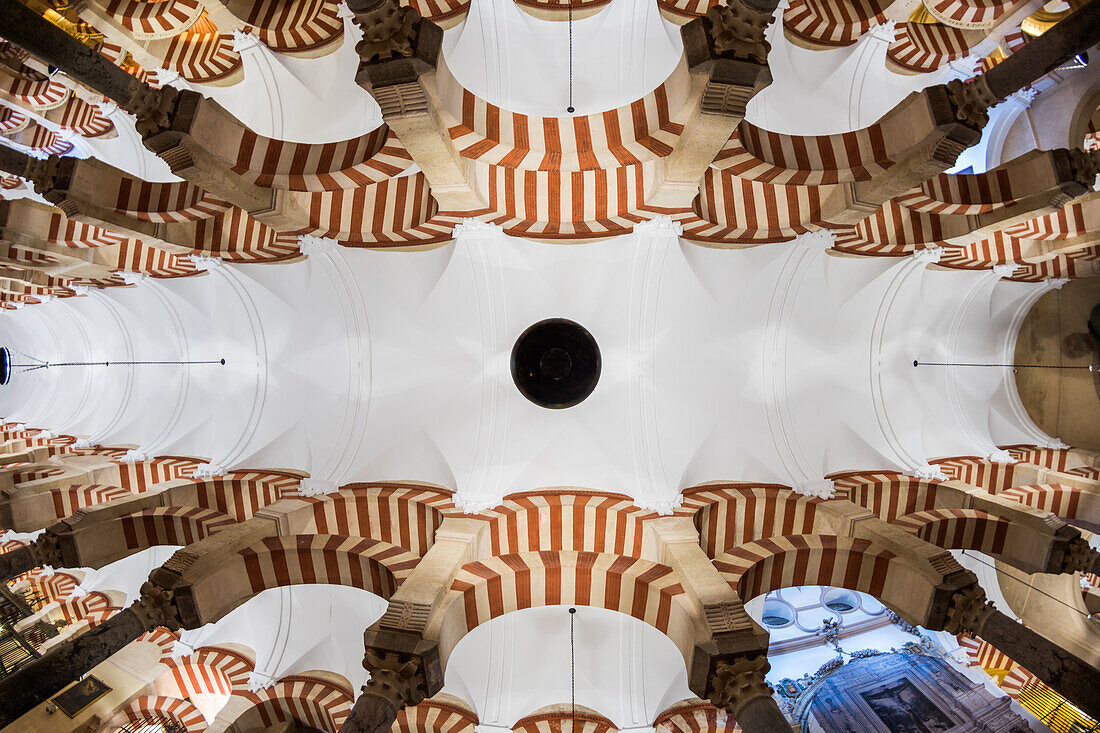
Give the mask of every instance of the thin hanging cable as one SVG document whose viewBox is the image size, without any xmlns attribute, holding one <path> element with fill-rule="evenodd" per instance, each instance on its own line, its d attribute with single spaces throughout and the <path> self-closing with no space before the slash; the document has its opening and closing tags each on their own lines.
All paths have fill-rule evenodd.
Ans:
<svg viewBox="0 0 1100 733">
<path fill-rule="evenodd" d="M 576 610 L 575 608 L 569 608 L 570 618 L 570 639 L 571 661 L 571 709 L 572 733 L 576 733 L 576 723 L 575 718 L 576 714 L 575 695 L 575 650 L 574 627 L 574 621 Z"/>
<path fill-rule="evenodd" d="M 141 361 L 114 361 L 92 362 L 65 362 L 55 363 L 39 360 L 34 357 L 24 354 L 22 355 L 39 362 L 34 364 L 12 364 L 10 368 L 21 370 L 13 373 L 22 374 L 31 372 L 41 369 L 47 369 L 55 367 L 86 366 L 95 366 L 152 365 L 203 365 L 216 364 L 225 365 L 227 361 L 223 358 L 218 360 L 164 361 L 155 361 L 151 360 Z"/>
<path fill-rule="evenodd" d="M 568 83 L 570 88 L 568 90 L 569 100 L 567 111 L 572 114 L 575 110 L 573 103 L 573 0 L 569 0 L 568 9 L 569 61 L 568 71 L 569 75 Z"/>
<path fill-rule="evenodd" d="M 993 363 L 989 364 L 983 363 L 938 362 L 922 362 L 918 360 L 913 360 L 913 367 L 925 366 L 968 367 L 1000 367 L 1023 368 L 1059 369 L 1074 370 L 1083 370 L 1096 371 L 1095 365 L 1078 366 L 1058 365 L 1030 364 L 1017 364 L 1011 363 L 1007 364 Z"/>
</svg>

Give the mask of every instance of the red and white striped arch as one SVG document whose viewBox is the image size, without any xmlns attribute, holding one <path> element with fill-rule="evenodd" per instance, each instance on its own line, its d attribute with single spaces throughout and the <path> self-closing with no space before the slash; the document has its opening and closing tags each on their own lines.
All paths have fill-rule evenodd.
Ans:
<svg viewBox="0 0 1100 733">
<path fill-rule="evenodd" d="M 475 726 L 479 723 L 475 713 L 461 706 L 440 700 L 430 699 L 415 706 L 403 708 L 399 713 L 391 729 L 393 733 L 473 733 Z"/>
<path fill-rule="evenodd" d="M 228 161 L 233 161 L 232 169 L 248 180 L 261 186 L 298 191 L 316 191 L 350 189 L 375 183 L 397 175 L 411 166 L 412 157 L 388 127 L 383 125 L 372 131 L 348 140 L 318 144 L 289 142 L 260 136 L 246 128 L 239 128 L 239 135 L 229 135 L 216 141 L 213 153 Z"/>
<path fill-rule="evenodd" d="M 599 170 L 565 171 L 527 170 L 475 163 L 474 168 L 481 188 L 488 191 L 488 200 L 495 203 L 495 211 L 487 215 L 490 221 L 501 226 L 511 236 L 572 239 L 613 236 L 628 233 L 635 224 L 652 216 L 643 213 L 647 192 L 656 174 L 655 161 L 647 161 L 639 164 Z"/>
<path fill-rule="evenodd" d="M 653 514 L 635 506 L 633 500 L 623 495 L 578 490 L 544 491 L 511 494 L 497 507 L 476 516 L 489 520 L 491 551 L 492 555 L 504 555 L 528 551 L 549 550 L 585 551 L 639 557 L 642 549 L 642 521 Z"/>
<path fill-rule="evenodd" d="M 675 704 L 659 715 L 653 723 L 657 733 L 734 733 L 742 730 L 726 711 L 717 708 L 709 702 L 698 699 L 694 699 Z"/>
<path fill-rule="evenodd" d="M 462 157 L 496 166 L 526 170 L 565 171 L 612 169 L 668 156 L 683 130 L 683 124 L 672 119 L 673 112 L 683 107 L 690 83 L 686 68 L 681 66 L 673 73 L 672 77 L 648 95 L 628 105 L 601 113 L 567 118 L 531 116 L 508 111 L 477 97 L 453 81 L 455 102 L 453 112 L 459 123 L 449 127 L 449 134 Z"/>
<path fill-rule="evenodd" d="M 574 713 L 569 705 L 562 705 L 558 710 L 533 714 L 517 721 L 512 727 L 513 733 L 608 733 L 617 732 L 617 728 L 613 722 L 602 716 L 587 712 L 578 712 Z"/>
<path fill-rule="evenodd" d="M 300 255 L 297 238 L 292 234 L 278 232 L 252 217 L 241 208 L 233 207 L 226 211 L 194 222 L 194 248 L 208 254 L 215 255 L 227 260 L 237 262 L 272 262 L 295 258 Z"/>
<path fill-rule="evenodd" d="M 248 595 L 253 595 L 270 588 L 304 584 L 321 584 L 342 585 L 364 589 L 387 600 L 404 579 L 419 562 L 419 558 L 404 549 L 385 542 L 359 537 L 345 537 L 334 535 L 297 535 L 285 537 L 272 537 L 239 552 L 240 562 L 231 561 L 225 565 L 244 569 Z"/>
<path fill-rule="evenodd" d="M 422 557 L 434 542 L 435 533 L 446 514 L 458 513 L 454 506 L 452 493 L 445 489 L 430 486 L 374 483 L 345 485 L 338 493 L 303 499 L 312 505 L 312 518 L 301 531 L 369 538 L 394 545 Z"/>
<path fill-rule="evenodd" d="M 298 475 L 286 472 L 237 470 L 228 472 L 222 476 L 197 480 L 187 489 L 173 488 L 173 501 L 178 504 L 192 505 L 213 510 L 231 517 L 239 523 L 250 518 L 259 510 L 284 497 L 296 495 L 301 479 Z"/>
<path fill-rule="evenodd" d="M 175 479 L 189 477 L 196 467 L 203 462 L 201 459 L 176 456 L 164 456 L 142 461 L 129 462 L 115 461 L 119 468 L 120 486 L 132 494 L 139 494 L 148 491 L 156 484 Z"/>
<path fill-rule="evenodd" d="M 149 718 L 154 718 L 158 715 L 163 716 L 183 726 L 185 733 L 198 733 L 206 729 L 207 724 L 203 715 L 189 700 L 157 695 L 159 696 L 143 696 L 136 699 L 124 708 L 122 712 L 123 722 L 140 723 Z"/>
<path fill-rule="evenodd" d="M 433 244 L 450 241 L 453 228 L 461 219 L 437 216 L 438 206 L 431 194 L 427 179 L 421 171 L 413 175 L 403 176 L 348 190 L 316 192 L 308 193 L 303 205 L 308 211 L 308 227 L 297 233 L 334 238 L 349 246 L 401 246 Z"/>
<path fill-rule="evenodd" d="M 950 222 L 937 215 L 918 211 L 903 206 L 895 199 L 891 199 L 853 227 L 836 230 L 834 248 L 842 252 L 872 256 L 887 256 L 900 257 L 912 254 L 915 249 L 946 245 L 945 239 L 953 234 L 964 234 L 965 220 L 958 223 L 956 232 L 945 231 L 945 224 Z"/>
<path fill-rule="evenodd" d="M 82 597 L 60 602 L 58 607 L 50 613 L 51 619 L 61 619 L 67 624 L 72 624 L 82 621 L 87 621 L 90 627 L 96 626 L 109 618 L 122 609 L 121 605 L 112 601 L 109 596 L 101 592 L 94 592 Z"/>
<path fill-rule="evenodd" d="M 804 136 L 775 133 L 743 121 L 715 159 L 714 166 L 742 178 L 778 185 L 824 185 L 869 179 L 894 164 L 889 152 L 891 148 L 899 148 L 904 142 L 887 140 L 882 126 L 878 124 L 846 133 L 817 136 Z"/>
<path fill-rule="evenodd" d="M 41 568 L 35 568 L 24 575 L 20 584 L 24 584 L 46 603 L 60 600 L 69 596 L 78 584 L 79 580 L 76 576 L 67 572 L 53 572 L 48 574 Z"/>
<path fill-rule="evenodd" d="M 243 19 L 263 42 L 273 50 L 280 52 L 300 52 L 318 49 L 329 44 L 343 36 L 344 24 L 338 13 L 339 4 L 334 0 L 254 0 L 243 14 Z"/>
<path fill-rule="evenodd" d="M 1007 499 L 1017 501 L 1028 506 L 1047 511 L 1059 517 L 1070 519 L 1076 519 L 1082 507 L 1082 491 L 1078 488 L 1055 485 L 1031 485 L 1012 487 L 1004 490 L 1000 495 Z"/>
<path fill-rule="evenodd" d="M 901 74 L 919 74 L 934 71 L 944 64 L 967 54 L 970 47 L 981 40 L 985 35 L 978 31 L 966 31 L 939 23 L 907 23 L 898 23 L 896 38 L 888 47 L 886 59 L 888 68 Z"/>
<path fill-rule="evenodd" d="M 260 727 L 269 728 L 290 721 L 331 733 L 337 733 L 350 711 L 354 699 L 350 688 L 320 678 L 307 675 L 291 675 L 280 680 L 273 686 L 256 694 L 248 693 L 243 696 L 255 702 L 255 706 L 236 719 L 235 724 L 242 730 L 252 730 Z"/>
<path fill-rule="evenodd" d="M 892 553 L 865 540 L 829 535 L 798 535 L 794 536 L 778 536 L 744 544 L 718 556 L 714 561 L 714 566 L 745 601 L 775 590 L 794 586 L 815 585 L 841 587 L 866 593 L 882 600 L 889 572 L 899 567 L 900 563 Z"/>
<path fill-rule="evenodd" d="M 794 44 L 812 49 L 825 50 L 852 45 L 872 27 L 887 20 L 883 12 L 885 5 L 874 0 L 792 0 L 783 16 L 783 26 L 786 37 Z"/>
<path fill-rule="evenodd" d="M 189 30 L 173 37 L 162 62 L 163 67 L 176 70 L 188 81 L 196 83 L 208 83 L 226 80 L 242 69 L 242 60 L 238 52 L 233 49 L 233 36 L 221 33 L 204 12 L 197 22 Z"/>
<path fill-rule="evenodd" d="M 211 195 L 197 186 L 186 182 L 155 183 L 119 175 L 116 189 L 111 199 L 102 201 L 103 205 L 112 207 L 119 213 L 144 221 L 171 223 L 208 218 L 231 209 L 230 203 Z M 110 191 L 105 189 L 104 194 L 111 197 Z M 108 181 L 101 181 L 105 186 Z"/>
<path fill-rule="evenodd" d="M 1061 472 L 1066 470 L 1067 460 L 1070 454 L 1069 449 L 1047 448 L 1031 445 L 1021 444 L 1017 445 L 1002 446 L 1002 449 L 1007 450 L 1016 461 L 1030 463 Z"/>
<path fill-rule="evenodd" d="M 129 495 L 129 491 L 121 487 L 106 485 L 73 485 L 68 487 L 51 490 L 55 518 L 60 519 L 69 516 L 79 510 L 107 502 L 114 499 Z"/>
<path fill-rule="evenodd" d="M 1003 491 L 1013 486 L 1013 464 L 1005 463 L 997 463 L 978 456 L 960 456 L 937 459 L 929 462 L 933 465 L 938 466 L 951 479 L 959 480 L 969 484 L 983 488 L 992 494 L 999 494 Z"/>
<path fill-rule="evenodd" d="M 797 494 L 787 486 L 776 484 L 708 484 L 688 489 L 683 492 L 683 511 L 692 511 L 699 529 L 701 543 L 710 558 L 714 558 L 739 545 L 779 535 L 808 534 L 813 532 L 816 507 L 822 500 Z"/>
<path fill-rule="evenodd" d="M 0 72 L 0 98 L 6 99 L 36 112 L 42 112 L 59 107 L 69 98 L 70 92 L 66 86 L 60 82 L 48 79 L 39 80 L 24 78 L 9 70 L 5 69 Z"/>
<path fill-rule="evenodd" d="M 995 210 L 1015 203 L 1012 184 L 1012 167 L 1003 166 L 980 174 L 941 174 L 925 182 L 912 191 L 896 198 L 898 203 L 913 210 L 940 215 L 975 215 Z M 1022 187 L 1026 188 L 1026 182 L 1020 182 Z"/>
<path fill-rule="evenodd" d="M 185 31 L 197 22 L 204 11 L 203 5 L 197 0 L 162 0 L 158 2 L 151 2 L 140 0 L 108 0 L 105 10 L 120 24 L 138 40 L 157 40 L 170 38 Z"/>
<path fill-rule="evenodd" d="M 220 512 L 205 508 L 172 506 L 149 508 L 121 518 L 120 522 L 127 549 L 134 550 L 166 545 L 188 545 L 235 524 L 233 518 Z"/>
<path fill-rule="evenodd" d="M 930 14 L 946 24 L 960 28 L 986 28 L 990 26 L 1014 4 L 1014 0 L 931 0 L 926 6 Z"/>
<path fill-rule="evenodd" d="M 85 137 L 92 138 L 103 136 L 114 131 L 114 124 L 108 119 L 94 106 L 77 97 L 73 96 L 61 107 L 56 111 L 51 111 L 48 117 L 64 129 L 71 130 Z"/>
<path fill-rule="evenodd" d="M 442 641 L 448 651 L 469 631 L 488 621 L 513 611 L 536 607 L 571 604 L 603 608 L 632 616 L 668 635 L 684 653 L 690 653 L 693 635 L 691 617 L 678 598 L 684 592 L 670 567 L 649 561 L 601 553 L 566 551 L 540 551 L 492 557 L 464 565 L 455 576 L 445 602 Z"/>
<path fill-rule="evenodd" d="M 168 661 L 170 669 L 153 682 L 157 693 L 171 697 L 188 698 L 196 694 L 216 694 L 223 695 L 242 694 L 248 690 L 248 678 L 254 667 L 253 661 L 237 651 L 221 647 L 202 647 L 185 657 Z"/>
<path fill-rule="evenodd" d="M 843 472 L 828 476 L 834 483 L 837 498 L 843 498 L 869 510 L 887 522 L 892 522 L 900 516 L 935 508 L 938 482 L 927 481 L 892 471 Z"/>
<path fill-rule="evenodd" d="M 699 195 L 693 203 L 694 216 L 674 216 L 683 226 L 685 239 L 718 244 L 757 244 L 788 241 L 800 234 L 819 229 L 823 226 L 821 206 L 822 188 L 815 186 L 776 185 L 738 177 L 714 168 L 708 168 L 702 178 Z"/>
<path fill-rule="evenodd" d="M 1003 554 L 1008 533 L 1012 523 L 1008 520 L 990 515 L 984 511 L 969 509 L 930 509 L 905 515 L 897 519 L 895 523 L 923 540 L 945 549 L 961 550 L 966 549 L 993 555 Z"/>
</svg>

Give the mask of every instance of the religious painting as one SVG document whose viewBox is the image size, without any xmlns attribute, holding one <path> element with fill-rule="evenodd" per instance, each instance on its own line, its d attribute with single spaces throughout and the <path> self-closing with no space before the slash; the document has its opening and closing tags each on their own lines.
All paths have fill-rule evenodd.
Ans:
<svg viewBox="0 0 1100 733">
<path fill-rule="evenodd" d="M 863 698 L 875 713 L 892 733 L 941 733 L 954 727 L 955 723 L 907 679 L 902 678 L 861 693 Z"/>
<path fill-rule="evenodd" d="M 103 696 L 113 689 L 95 677 L 90 675 L 51 699 L 63 713 L 72 718 L 96 700 Z"/>
</svg>

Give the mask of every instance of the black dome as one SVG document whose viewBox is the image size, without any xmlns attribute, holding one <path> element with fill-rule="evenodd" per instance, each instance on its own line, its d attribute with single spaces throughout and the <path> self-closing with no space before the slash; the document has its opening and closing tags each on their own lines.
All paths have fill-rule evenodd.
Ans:
<svg viewBox="0 0 1100 733">
<path fill-rule="evenodd" d="M 598 382 L 601 369 L 601 355 L 595 340 L 585 328 L 570 320 L 555 318 L 541 321 L 527 328 L 516 341 L 511 354 L 511 373 L 516 386 L 525 397 L 537 405 L 552 409 L 563 409 L 580 403 L 590 395 Z"/>
</svg>

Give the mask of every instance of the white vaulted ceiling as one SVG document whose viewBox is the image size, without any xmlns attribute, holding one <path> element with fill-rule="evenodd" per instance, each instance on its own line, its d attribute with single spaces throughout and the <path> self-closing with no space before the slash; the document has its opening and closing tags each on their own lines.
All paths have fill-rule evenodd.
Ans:
<svg viewBox="0 0 1100 733">
<path fill-rule="evenodd" d="M 914 259 L 829 257 L 821 235 L 741 251 L 706 249 L 681 241 L 669 227 L 643 225 L 632 235 L 570 246 L 513 238 L 475 223 L 442 248 L 420 252 L 387 252 L 338 247 L 289 265 L 221 265 L 198 277 L 152 280 L 7 312 L 0 316 L 0 343 L 51 361 L 125 359 L 222 359 L 227 365 L 69 368 L 18 375 L 0 391 L 0 416 L 113 445 L 133 444 L 150 455 L 194 455 L 226 468 L 296 469 L 335 484 L 386 479 L 440 483 L 469 508 L 489 504 L 510 493 L 556 485 L 624 493 L 642 505 L 668 509 L 684 487 L 715 480 L 811 485 L 830 472 L 859 469 L 918 470 L 930 457 L 990 454 L 998 445 L 1042 441 L 1003 370 L 914 369 L 912 359 L 1002 362 L 1011 357 L 1021 317 L 1048 286 L 1000 281 L 991 272 L 937 271 Z M 850 48 L 812 52 L 792 46 L 773 24 L 769 62 L 775 82 L 749 104 L 749 121 L 779 132 L 823 135 L 869 125 L 911 91 L 957 73 L 954 69 L 907 78 L 885 70 L 886 34 L 871 32 Z M 382 123 L 377 104 L 354 83 L 358 31 L 349 23 L 340 49 L 319 59 L 296 58 L 241 41 L 245 80 L 231 87 L 200 87 L 259 134 L 294 141 L 325 142 L 358 136 Z M 258 673 L 270 678 L 322 668 L 361 684 L 361 630 L 382 612 L 379 599 L 353 589 L 319 586 L 263 592 L 212 626 L 183 635 L 189 645 L 243 643 L 255 652 Z M 444 35 L 445 66 L 463 87 L 508 111 L 564 117 L 567 97 L 567 24 L 536 19 L 509 0 L 474 0 L 466 20 Z M 567 615 L 563 607 L 511 613 L 471 631 L 453 652 L 445 689 L 473 705 L 483 724 L 507 727 L 540 707 L 568 701 Z M 580 608 L 579 703 L 598 710 L 622 728 L 649 727 L 658 712 L 689 695 L 676 649 L 668 639 L 639 621 L 596 609 Z M 667 78 L 681 58 L 679 30 L 660 16 L 654 2 L 616 0 L 574 25 L 576 113 L 612 110 L 646 95 Z M 517 336 L 532 323 L 550 317 L 569 317 L 589 329 L 601 347 L 604 370 L 594 394 L 576 407 L 554 412 L 528 403 L 511 383 L 508 357 Z M 174 180 L 162 162 L 143 149 L 130 124 L 119 125 L 120 136 L 84 150 L 148 180 Z M 101 574 L 95 587 L 130 589 L 152 567 L 144 554 L 120 578 Z"/>
<path fill-rule="evenodd" d="M 337 248 L 294 265 L 218 266 L 202 277 L 155 281 L 28 308 L 2 319 L 4 342 L 50 361 L 226 359 L 227 365 L 67 368 L 19 375 L 0 397 L 2 414 L 113 444 L 137 444 L 145 453 L 202 456 L 223 467 L 292 467 L 338 484 L 369 480 L 424 480 L 454 489 L 466 505 L 491 503 L 510 493 L 549 486 L 577 486 L 625 493 L 645 506 L 669 506 L 682 488 L 713 479 L 805 484 L 836 471 L 864 468 L 914 470 L 938 455 L 987 455 L 999 445 L 1036 439 L 1000 370 L 913 369 L 912 360 L 1002 360 L 1013 351 L 1013 324 L 1046 286 L 1001 282 L 992 273 L 933 271 L 915 259 L 852 259 L 827 256 L 815 234 L 786 245 L 725 252 L 683 244 L 673 233 L 650 226 L 616 240 L 563 247 L 511 238 L 488 226 L 464 232 L 449 246 L 426 252 L 390 253 Z M 594 394 L 575 408 L 548 411 L 527 401 L 512 384 L 508 363 L 513 343 L 530 324 L 549 317 L 567 317 L 589 328 L 602 349 L 603 371 Z"/>
</svg>

